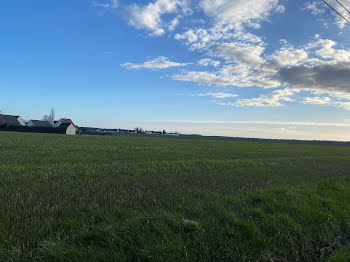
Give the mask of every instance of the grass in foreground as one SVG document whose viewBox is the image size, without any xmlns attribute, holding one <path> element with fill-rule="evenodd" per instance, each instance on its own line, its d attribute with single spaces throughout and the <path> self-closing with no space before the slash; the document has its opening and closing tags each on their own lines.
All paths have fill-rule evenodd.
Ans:
<svg viewBox="0 0 350 262">
<path fill-rule="evenodd" d="M 350 259 L 350 245 L 347 245 L 347 246 L 341 249 L 332 256 L 330 257 L 329 262 L 348 262 Z"/>
<path fill-rule="evenodd" d="M 0 259 L 14 261 L 233 261 L 322 261 L 350 241 L 350 182 L 349 178 L 350 148 L 345 147 L 220 140 L 170 138 L 135 136 L 95 137 L 5 133 L 0 134 Z"/>
</svg>

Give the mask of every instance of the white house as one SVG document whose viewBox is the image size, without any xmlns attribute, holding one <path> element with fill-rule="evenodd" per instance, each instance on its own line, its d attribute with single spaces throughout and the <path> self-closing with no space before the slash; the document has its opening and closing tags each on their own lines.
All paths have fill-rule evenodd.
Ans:
<svg viewBox="0 0 350 262">
<path fill-rule="evenodd" d="M 54 123 L 53 127 L 58 128 L 66 129 L 65 130 L 65 134 L 72 135 L 76 135 L 78 128 L 73 122 L 71 119 L 63 118 L 62 118 L 59 120 L 54 122 Z"/>
<path fill-rule="evenodd" d="M 62 129 L 64 129 L 65 134 L 70 135 L 76 135 L 76 133 L 78 129 L 74 124 L 70 123 L 60 123 L 62 124 L 57 127 L 57 128 Z"/>
<path fill-rule="evenodd" d="M 30 120 L 27 124 L 28 127 L 52 127 L 50 123 L 51 122 L 39 120 Z"/>
<path fill-rule="evenodd" d="M 24 126 L 26 125 L 24 121 L 20 116 L 6 115 L 0 114 L 0 126 L 4 125 L 11 126 Z"/>
</svg>

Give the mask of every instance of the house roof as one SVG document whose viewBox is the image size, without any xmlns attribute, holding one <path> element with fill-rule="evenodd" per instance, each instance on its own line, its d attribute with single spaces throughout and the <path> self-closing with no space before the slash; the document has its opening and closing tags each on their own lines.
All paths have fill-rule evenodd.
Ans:
<svg viewBox="0 0 350 262">
<path fill-rule="evenodd" d="M 72 120 L 70 119 L 64 118 L 63 120 L 67 123 L 69 123 L 74 124 Z"/>
<path fill-rule="evenodd" d="M 74 127 L 77 127 L 71 119 L 66 118 L 62 118 L 60 119 L 62 123 L 64 123 L 73 124 Z M 60 127 L 62 125 L 61 123 Z M 59 122 L 58 120 L 57 122 Z"/>
<path fill-rule="evenodd" d="M 0 114 L 0 125 L 12 125 L 19 126 L 21 125 L 18 120 L 19 116 L 7 115 Z"/>
<path fill-rule="evenodd" d="M 34 125 L 36 127 L 51 127 L 51 125 L 48 121 L 36 120 L 31 120 L 31 121 Z"/>
</svg>

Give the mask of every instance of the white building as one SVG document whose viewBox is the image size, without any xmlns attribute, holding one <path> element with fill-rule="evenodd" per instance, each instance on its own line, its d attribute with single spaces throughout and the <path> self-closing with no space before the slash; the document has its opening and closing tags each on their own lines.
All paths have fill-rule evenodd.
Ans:
<svg viewBox="0 0 350 262">
<path fill-rule="evenodd" d="M 65 134 L 70 135 L 76 135 L 77 131 L 78 128 L 73 124 L 71 123 L 63 123 L 56 128 L 63 129 L 64 129 Z"/>
</svg>

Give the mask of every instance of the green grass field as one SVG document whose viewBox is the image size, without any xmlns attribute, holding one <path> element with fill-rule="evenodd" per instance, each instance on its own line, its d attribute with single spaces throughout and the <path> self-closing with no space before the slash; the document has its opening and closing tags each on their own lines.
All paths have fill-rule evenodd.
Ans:
<svg viewBox="0 0 350 262">
<path fill-rule="evenodd" d="M 105 137 L 0 132 L 0 261 L 277 261 L 346 261 L 350 242 L 350 147 L 262 142 L 236 141 L 229 139 L 218 139 L 125 135 Z"/>
</svg>

